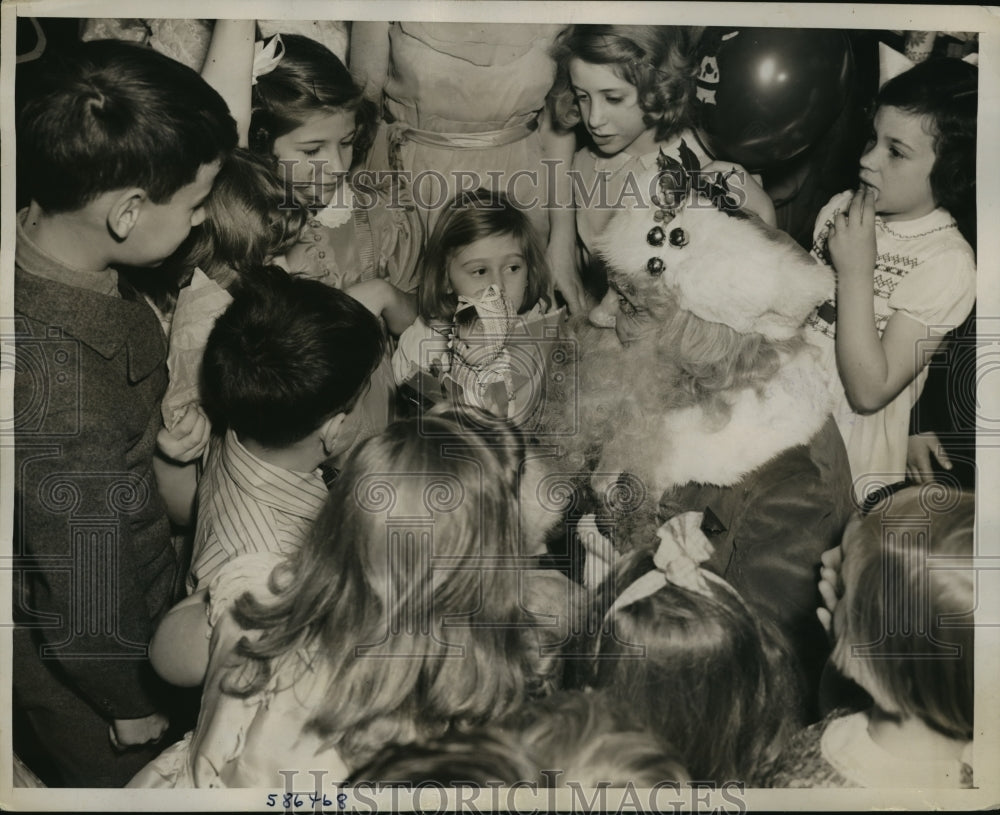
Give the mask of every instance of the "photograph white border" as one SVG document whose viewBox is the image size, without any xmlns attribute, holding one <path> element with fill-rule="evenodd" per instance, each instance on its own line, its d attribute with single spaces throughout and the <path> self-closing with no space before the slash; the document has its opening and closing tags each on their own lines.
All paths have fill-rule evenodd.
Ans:
<svg viewBox="0 0 1000 815">
<path fill-rule="evenodd" d="M 1000 173 L 1000 11 L 995 7 L 971 6 L 657 2 L 472 2 L 468 0 L 434 2 L 303 0 L 170 0 L 36 0 L 4 3 L 0 9 L 0 205 L 0 324 L 12 319 L 14 219 L 14 90 L 16 17 L 169 17 L 339 19 L 578 23 L 592 22 L 951 31 L 979 32 L 980 93 L 978 155 L 978 334 L 995 339 L 979 348 L 978 416 L 1000 418 L 1000 246 L 998 181 Z M 1000 492 L 1000 437 L 980 435 L 978 445 L 977 560 L 980 599 L 977 610 L 975 778 L 979 788 L 954 792 L 898 790 L 747 790 L 742 799 L 750 810 L 982 809 L 1000 806 L 1000 590 L 1000 524 L 995 498 Z M 266 806 L 266 793 L 275 790 L 109 790 L 11 789 L 10 683 L 11 635 L 11 563 L 13 456 L 11 436 L 0 435 L 0 595 L 4 604 L 0 624 L 0 808 L 11 811 L 281 811 Z M 566 809 L 577 803 L 569 790 L 520 791 L 512 801 L 503 796 L 501 803 L 529 810 Z M 13 416 L 13 366 L 6 347 L 0 371 L 0 429 Z M 737 808 L 716 793 L 700 798 L 705 807 Z M 610 791 L 605 805 L 612 811 L 623 803 L 620 791 Z M 417 803 L 437 809 L 438 799 L 426 796 Z M 380 809 L 389 809 L 394 801 L 387 795 L 379 801 Z M 394 800 L 398 808 L 409 808 L 405 797 Z M 490 803 L 484 799 L 478 807 L 485 812 Z"/>
</svg>

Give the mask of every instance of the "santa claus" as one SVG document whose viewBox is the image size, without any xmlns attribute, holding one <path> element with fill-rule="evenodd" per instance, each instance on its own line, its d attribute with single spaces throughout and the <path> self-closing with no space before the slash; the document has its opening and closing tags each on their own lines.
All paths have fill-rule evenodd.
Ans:
<svg viewBox="0 0 1000 815">
<path fill-rule="evenodd" d="M 759 614 L 775 623 L 787 636 L 813 678 L 826 655 L 826 638 L 816 619 L 818 568 L 821 552 L 837 544 L 852 507 L 849 467 L 841 437 L 830 415 L 829 388 L 814 353 L 803 337 L 803 321 L 834 290 L 831 269 L 818 264 L 791 239 L 735 205 L 723 182 L 698 193 L 684 169 L 662 161 L 659 172 L 637 185 L 651 196 L 614 216 L 603 236 L 601 253 L 608 268 L 609 293 L 591 315 L 593 325 L 577 332 L 580 431 L 564 448 L 563 467 L 586 472 L 588 496 L 580 511 L 592 511 L 618 554 L 639 548 L 656 549 L 658 526 L 691 510 L 703 513 L 702 528 L 715 549 L 705 566 L 729 582 Z"/>
</svg>

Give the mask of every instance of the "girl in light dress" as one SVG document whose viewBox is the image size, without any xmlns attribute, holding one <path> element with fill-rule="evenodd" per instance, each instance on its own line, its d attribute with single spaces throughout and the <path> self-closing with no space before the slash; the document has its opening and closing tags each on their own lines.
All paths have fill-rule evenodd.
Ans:
<svg viewBox="0 0 1000 815">
<path fill-rule="evenodd" d="M 440 400 L 444 395 L 523 425 L 535 417 L 546 395 L 545 359 L 552 346 L 543 329 L 547 324 L 555 333 L 563 311 L 550 311 L 546 295 L 548 288 L 548 270 L 538 236 L 527 216 L 504 195 L 483 189 L 458 197 L 438 221 L 422 261 L 418 320 L 401 335 L 393 360 L 393 372 L 398 384 L 418 393 L 421 402 Z"/>
<path fill-rule="evenodd" d="M 532 695 L 547 690 L 559 665 L 541 655 L 565 636 L 566 580 L 556 573 L 532 571 L 523 556 L 529 531 L 518 504 L 530 499 L 531 466 L 519 434 L 487 417 L 445 410 L 395 425 L 355 449 L 338 478 L 307 542 L 289 561 L 275 555 L 248 555 L 229 562 L 208 587 L 176 605 L 161 622 L 150 647 L 152 664 L 167 681 L 188 687 L 205 683 L 197 728 L 142 770 L 129 785 L 133 787 L 282 787 L 281 769 L 325 770 L 330 783 L 339 782 L 386 744 L 430 739 L 454 725 L 476 726 L 505 714 Z M 551 614 L 559 612 L 564 623 L 552 627 Z"/>
<path fill-rule="evenodd" d="M 284 201 L 274 202 L 277 207 L 302 203 L 310 212 L 297 240 L 277 262 L 294 274 L 304 274 L 349 292 L 383 318 L 389 334 L 397 336 L 416 318 L 415 299 L 417 265 L 423 242 L 423 229 L 404 185 L 385 179 L 361 179 L 356 171 L 370 146 L 375 130 L 375 107 L 366 100 L 341 61 L 324 45 L 300 35 L 281 35 L 259 44 L 237 100 L 237 119 L 246 118 L 249 149 L 269 162 L 285 189 Z M 358 440 L 380 432 L 395 418 L 395 389 L 387 356 L 372 378 L 371 386 L 350 418 Z M 247 43 L 236 54 L 250 54 Z"/>
<path fill-rule="evenodd" d="M 879 91 L 871 139 L 860 161 L 860 188 L 837 195 L 818 215 L 813 254 L 836 269 L 836 296 L 809 318 L 810 336 L 824 355 L 837 404 L 834 415 L 846 443 L 857 499 L 862 500 L 879 487 L 905 480 L 910 412 L 925 384 L 929 360 L 947 332 L 963 322 L 973 307 L 976 294 L 976 264 L 974 251 L 962 234 L 975 219 L 975 171 L 978 68 L 956 58 L 926 61 L 888 81 Z"/>
<path fill-rule="evenodd" d="M 572 170 L 573 208 L 554 209 L 552 216 L 558 235 L 580 245 L 580 265 L 590 291 L 602 297 L 607 283 L 594 255 L 599 238 L 615 212 L 638 201 L 649 205 L 650 189 L 642 189 L 638 181 L 655 169 L 661 152 L 687 171 L 721 172 L 731 173 L 730 185 L 741 184 L 745 193 L 745 206 L 773 226 L 775 222 L 774 206 L 758 183 L 737 164 L 713 161 L 694 131 L 695 68 L 693 58 L 695 31 L 682 26 L 575 25 L 562 32 L 553 49 L 559 75 L 552 95 L 556 121 L 565 128 L 582 123 L 590 142 L 574 155 Z M 607 326 L 613 318 L 599 307 L 591 315 L 596 323 Z M 568 219 L 576 228 L 564 231 L 561 225 Z"/>
</svg>

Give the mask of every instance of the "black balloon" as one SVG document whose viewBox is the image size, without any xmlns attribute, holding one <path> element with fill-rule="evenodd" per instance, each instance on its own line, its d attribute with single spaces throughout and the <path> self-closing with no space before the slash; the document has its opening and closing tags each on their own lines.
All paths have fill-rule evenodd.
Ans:
<svg viewBox="0 0 1000 815">
<path fill-rule="evenodd" d="M 830 127 L 846 102 L 853 77 L 853 61 L 849 40 L 843 32 L 828 30 L 743 28 L 734 33 L 731 28 L 706 32 L 698 80 L 697 103 L 701 135 L 711 153 L 718 159 L 737 162 L 752 170 L 759 170 L 797 156 L 817 141 Z"/>
</svg>

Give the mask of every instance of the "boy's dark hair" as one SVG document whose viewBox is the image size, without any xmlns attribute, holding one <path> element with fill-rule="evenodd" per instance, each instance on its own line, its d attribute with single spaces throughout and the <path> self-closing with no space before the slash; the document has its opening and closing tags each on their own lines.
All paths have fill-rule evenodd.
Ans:
<svg viewBox="0 0 1000 815">
<path fill-rule="evenodd" d="M 144 189 L 153 203 L 163 203 L 181 188 L 193 182 L 200 167 L 225 156 L 237 143 L 236 125 L 222 97 L 193 70 L 149 48 L 107 39 L 81 44 L 70 53 L 49 55 L 31 66 L 23 87 L 24 98 L 17 115 L 18 168 L 24 191 L 49 214 L 78 210 L 105 191 L 134 187 Z"/>
<path fill-rule="evenodd" d="M 302 35 L 280 34 L 284 53 L 274 70 L 258 77 L 252 93 L 252 114 L 248 134 L 250 150 L 259 155 L 271 157 L 275 140 L 304 124 L 310 117 L 343 109 L 356 111 L 356 133 L 353 146 L 353 162 L 356 166 L 363 160 L 374 139 L 377 120 L 377 110 L 374 104 L 363 97 L 362 91 L 340 59 L 324 45 Z"/>
<path fill-rule="evenodd" d="M 978 67 L 955 58 L 936 58 L 920 63 L 888 81 L 880 90 L 876 99 L 877 106 L 893 106 L 912 114 L 929 116 L 932 120 L 936 160 L 930 175 L 931 190 L 938 205 L 948 210 L 956 219 L 968 238 L 966 226 L 974 229 L 970 243 L 974 245 L 976 179 L 976 143 L 978 100 Z"/>
<path fill-rule="evenodd" d="M 278 267 L 263 267 L 254 271 L 235 293 L 234 301 L 215 324 L 205 350 L 202 374 L 202 401 L 215 426 L 233 428 L 243 439 L 249 438 L 269 448 L 284 448 L 305 438 L 336 413 L 349 412 L 384 354 L 386 339 L 376 317 L 357 301 L 341 291 L 314 280 L 291 276 Z"/>
</svg>

